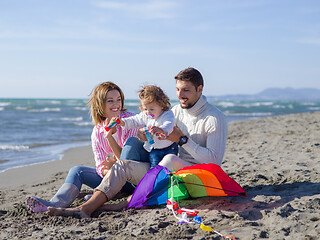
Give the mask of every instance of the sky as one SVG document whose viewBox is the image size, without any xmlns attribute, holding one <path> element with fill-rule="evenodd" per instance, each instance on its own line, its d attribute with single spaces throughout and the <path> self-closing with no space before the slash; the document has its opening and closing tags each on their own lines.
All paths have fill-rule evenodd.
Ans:
<svg viewBox="0 0 320 240">
<path fill-rule="evenodd" d="M 122 1 L 86 0 L 0 0 L 0 98 L 87 98 L 93 88 L 103 81 L 113 81 L 121 87 L 127 99 L 137 99 L 137 92 L 143 84 L 155 84 L 161 87 L 171 99 L 176 99 L 174 75 L 188 67 L 194 67 L 202 73 L 204 80 L 204 94 L 208 96 L 231 94 L 255 94 L 269 87 L 320 88 L 320 1 L 316 0 L 170 0 L 126 0 Z"/>
</svg>

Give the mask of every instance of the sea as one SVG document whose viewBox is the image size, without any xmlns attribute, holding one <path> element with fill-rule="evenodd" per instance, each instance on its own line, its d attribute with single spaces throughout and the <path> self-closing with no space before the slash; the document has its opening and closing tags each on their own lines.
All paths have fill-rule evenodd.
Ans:
<svg viewBox="0 0 320 240">
<path fill-rule="evenodd" d="M 90 139 L 93 126 L 87 105 L 87 99 L 0 99 L 0 173 L 8 169 L 55 160 L 61 159 L 65 151 L 71 148 L 82 146 L 90 145 Z M 273 101 L 218 101 L 208 100 L 219 108 L 227 116 L 228 124 L 237 121 L 285 114 L 320 111 L 320 102 L 295 102 Z M 134 113 L 139 113 L 139 100 L 126 100 L 125 108 Z M 178 101 L 172 101 L 172 105 L 178 104 Z"/>
</svg>

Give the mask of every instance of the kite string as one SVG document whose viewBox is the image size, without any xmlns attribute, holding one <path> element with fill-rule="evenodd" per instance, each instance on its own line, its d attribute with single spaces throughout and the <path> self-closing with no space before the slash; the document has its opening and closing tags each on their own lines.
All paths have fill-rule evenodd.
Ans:
<svg viewBox="0 0 320 240">
<path fill-rule="evenodd" d="M 173 207 L 174 203 L 173 194 L 173 189 L 174 183 L 177 183 L 178 186 L 179 182 L 178 180 L 177 182 L 177 177 L 174 181 L 173 179 L 173 175 L 172 174 L 170 179 L 171 181 L 171 196 L 170 200 L 171 204 L 170 208 L 167 204 L 167 206 L 172 212 L 174 216 L 178 221 L 179 219 L 179 222 L 192 223 L 191 221 L 190 221 L 186 218 L 181 218 L 176 215 L 175 210 Z M 177 198 L 176 202 L 179 208 L 178 200 Z"/>
<path fill-rule="evenodd" d="M 181 218 L 177 216 L 173 207 L 173 188 L 175 182 L 177 185 L 184 182 L 179 181 L 177 177 L 175 175 L 175 180 L 173 180 L 173 176 L 174 176 L 172 173 L 170 180 L 171 178 L 171 196 L 170 200 L 172 205 L 169 209 L 171 209 L 172 212 L 175 218 L 179 220 L 180 222 L 191 223 L 193 222 L 191 221 L 190 221 L 186 218 Z M 201 222 L 200 224 L 200 228 L 205 231 L 211 231 L 215 233 L 224 238 L 235 240 L 235 237 L 232 235 L 227 236 L 222 234 L 219 232 L 215 230 L 210 227 L 206 226 Z M 178 199 L 177 197 L 176 201 L 179 207 L 178 201 Z M 209 229 L 210 230 L 205 230 L 205 229 Z M 190 184 L 192 184 L 191 182 Z"/>
</svg>

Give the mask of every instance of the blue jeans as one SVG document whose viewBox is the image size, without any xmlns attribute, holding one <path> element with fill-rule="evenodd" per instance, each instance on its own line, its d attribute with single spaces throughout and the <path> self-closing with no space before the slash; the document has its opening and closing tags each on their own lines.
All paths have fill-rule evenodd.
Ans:
<svg viewBox="0 0 320 240">
<path fill-rule="evenodd" d="M 141 162 L 149 162 L 149 152 L 146 151 L 143 147 L 144 142 L 140 141 L 138 138 L 134 137 L 130 137 L 126 142 L 122 149 L 120 159 L 125 160 L 133 160 Z"/>
<path fill-rule="evenodd" d="M 71 183 L 77 186 L 78 189 L 81 190 L 82 184 L 84 184 L 94 189 L 95 188 L 101 183 L 102 179 L 103 178 L 99 176 L 96 171 L 96 168 L 84 166 L 75 166 L 70 169 L 66 179 L 64 183 Z"/>
<path fill-rule="evenodd" d="M 178 151 L 178 145 L 177 143 L 173 143 L 173 144 L 165 148 L 161 149 L 152 149 L 150 153 L 149 154 L 150 168 L 154 168 L 163 158 L 164 156 L 168 154 L 172 154 L 177 155 Z"/>
</svg>

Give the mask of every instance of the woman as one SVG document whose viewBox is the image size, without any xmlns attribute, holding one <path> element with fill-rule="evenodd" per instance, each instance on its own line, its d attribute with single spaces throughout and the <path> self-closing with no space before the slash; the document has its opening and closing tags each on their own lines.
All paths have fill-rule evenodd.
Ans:
<svg viewBox="0 0 320 240">
<path fill-rule="evenodd" d="M 26 197 L 26 203 L 30 210 L 36 213 L 46 212 L 48 207 L 68 207 L 79 194 L 82 184 L 84 184 L 94 189 L 99 185 L 105 175 L 112 166 L 116 160 L 116 156 L 119 160 L 122 150 L 122 148 L 128 138 L 137 136 L 137 129 L 133 129 L 123 130 L 120 126 L 112 127 L 110 131 L 107 132 L 103 129 L 115 118 L 126 118 L 135 114 L 126 111 L 123 107 L 124 105 L 124 95 L 120 88 L 115 84 L 111 82 L 104 82 L 96 87 L 91 94 L 91 97 L 88 103 L 90 110 L 91 117 L 95 125 L 91 137 L 93 153 L 95 158 L 96 168 L 84 166 L 76 166 L 70 169 L 67 177 L 64 183 L 53 197 L 48 201 L 31 196 Z M 123 190 L 129 192 L 133 190 L 131 185 L 129 183 L 124 186 Z M 114 155 L 113 159 L 108 157 L 109 153 Z"/>
</svg>

